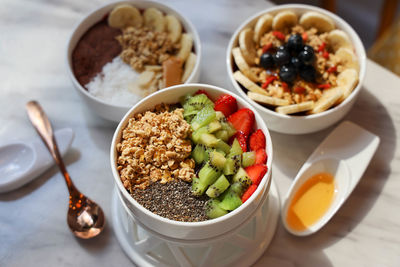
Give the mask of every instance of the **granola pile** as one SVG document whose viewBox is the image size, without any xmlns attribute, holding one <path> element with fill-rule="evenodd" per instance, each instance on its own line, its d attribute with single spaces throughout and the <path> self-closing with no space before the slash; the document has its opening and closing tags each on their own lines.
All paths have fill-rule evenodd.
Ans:
<svg viewBox="0 0 400 267">
<path fill-rule="evenodd" d="M 117 160 L 117 168 L 125 188 L 132 193 L 135 188 L 144 189 L 152 183 L 157 182 L 165 183 L 179 179 L 190 183 L 195 174 L 194 170 L 195 164 L 193 160 L 189 157 L 191 153 L 191 143 L 189 139 L 191 131 L 191 126 L 183 119 L 183 109 L 177 109 L 171 110 L 170 106 L 166 105 L 159 105 L 152 111 L 137 114 L 129 120 L 128 124 L 122 133 L 122 137 L 121 141 L 117 146 L 118 157 Z"/>
</svg>

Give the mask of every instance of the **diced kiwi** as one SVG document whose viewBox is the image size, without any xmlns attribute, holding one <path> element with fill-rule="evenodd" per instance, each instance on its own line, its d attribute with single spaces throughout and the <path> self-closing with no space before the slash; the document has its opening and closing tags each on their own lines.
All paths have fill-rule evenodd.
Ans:
<svg viewBox="0 0 400 267">
<path fill-rule="evenodd" d="M 214 133 L 217 138 L 223 140 L 221 141 L 227 142 L 229 139 L 228 132 L 226 130 L 220 129 L 222 130 L 219 130 Z"/>
<path fill-rule="evenodd" d="M 242 183 L 236 182 L 232 184 L 231 183 L 230 190 L 231 190 L 236 193 L 240 196 L 242 196 L 244 189 L 242 185 L 240 184 Z"/>
<path fill-rule="evenodd" d="M 221 125 L 217 120 L 213 120 L 215 121 L 211 121 L 208 125 L 207 124 L 208 130 L 209 133 L 213 133 L 221 129 Z"/>
<path fill-rule="evenodd" d="M 192 158 L 195 160 L 196 164 L 200 164 L 205 161 L 208 157 L 208 153 L 206 151 L 207 148 L 203 145 L 198 143 L 192 151 Z"/>
<path fill-rule="evenodd" d="M 190 111 L 195 110 L 201 111 L 204 107 L 209 106 L 213 108 L 214 108 L 214 103 L 204 94 L 199 94 L 191 97 L 186 100 L 183 106 L 184 110 Z"/>
<path fill-rule="evenodd" d="M 223 169 L 226 161 L 226 159 L 223 154 L 215 150 L 209 153 L 209 159 L 212 165 L 216 166 L 219 170 Z"/>
<path fill-rule="evenodd" d="M 225 210 L 229 210 L 230 211 L 234 210 L 240 206 L 241 206 L 242 202 L 241 199 L 238 194 L 229 188 L 229 189 L 224 192 L 221 198 L 221 202 L 219 203 L 219 207 Z"/>
<path fill-rule="evenodd" d="M 248 176 L 246 172 L 243 168 L 240 167 L 236 174 L 233 176 L 232 181 L 233 183 L 238 182 L 242 185 L 244 189 L 251 185 L 252 181 L 251 180 Z"/>
<path fill-rule="evenodd" d="M 216 114 L 212 106 L 206 106 L 198 112 L 191 122 L 191 127 L 192 125 L 193 130 L 196 130 L 203 126 L 207 125 L 212 121 L 215 119 Z"/>
<path fill-rule="evenodd" d="M 221 175 L 213 184 L 209 186 L 206 192 L 207 195 L 212 198 L 218 197 L 221 194 L 230 186 L 230 184 L 226 177 L 223 175 Z"/>
<path fill-rule="evenodd" d="M 231 147 L 226 143 L 220 139 L 219 138 L 216 146 L 216 148 L 221 150 L 225 152 L 226 154 L 230 153 Z"/>
<path fill-rule="evenodd" d="M 185 94 L 185 95 L 180 97 L 179 100 L 179 101 L 182 106 L 183 107 L 187 101 L 191 98 L 192 98 L 192 94 L 188 93 L 189 94 Z"/>
<path fill-rule="evenodd" d="M 199 178 L 195 177 L 192 180 L 192 193 L 197 196 L 199 196 L 203 194 L 207 188 L 207 185 L 201 184 Z"/>
<path fill-rule="evenodd" d="M 191 137 L 192 141 L 196 144 L 199 143 L 200 137 L 203 133 L 208 133 L 208 131 L 207 126 L 204 126 L 200 128 L 193 132 Z"/>
<path fill-rule="evenodd" d="M 219 120 L 224 120 L 225 119 L 225 115 L 220 111 L 216 111 L 216 119 Z"/>
<path fill-rule="evenodd" d="M 229 154 L 232 155 L 241 155 L 243 152 L 241 147 L 237 139 L 235 138 L 233 142 L 231 147 L 230 152 Z"/>
<path fill-rule="evenodd" d="M 199 143 L 200 143 L 208 147 L 216 147 L 219 141 L 214 135 L 207 133 L 202 133 L 200 136 Z"/>
<path fill-rule="evenodd" d="M 224 170 L 223 168 L 223 173 L 226 175 L 232 175 L 236 173 L 239 169 L 241 165 L 241 155 L 228 155 L 228 157 L 225 163 Z"/>
<path fill-rule="evenodd" d="M 224 215 L 228 213 L 227 211 L 223 209 L 219 206 L 220 202 L 218 199 L 211 199 L 207 201 L 206 206 L 206 214 L 208 218 L 213 219 Z"/>
<path fill-rule="evenodd" d="M 249 152 L 244 152 L 242 155 L 242 165 L 243 167 L 247 167 L 252 165 L 255 164 L 256 160 L 256 153 L 253 151 Z"/>
<path fill-rule="evenodd" d="M 206 186 L 208 186 L 214 183 L 216 179 L 220 176 L 221 172 L 220 171 L 217 167 L 213 165 L 208 161 L 200 170 L 198 175 L 200 184 L 202 184 Z"/>
<path fill-rule="evenodd" d="M 228 135 L 228 139 L 229 138 L 234 135 L 237 131 L 236 130 L 230 122 L 226 121 L 226 118 L 225 121 L 221 122 L 220 120 L 221 126 L 222 129 L 227 131 Z"/>
</svg>

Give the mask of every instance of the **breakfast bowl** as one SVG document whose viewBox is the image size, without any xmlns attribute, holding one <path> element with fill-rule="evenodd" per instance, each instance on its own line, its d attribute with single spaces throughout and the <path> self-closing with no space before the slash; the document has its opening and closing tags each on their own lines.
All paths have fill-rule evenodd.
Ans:
<svg viewBox="0 0 400 267">
<path fill-rule="evenodd" d="M 315 132 L 331 126 L 345 116 L 354 104 L 361 90 L 366 70 L 366 56 L 364 47 L 359 37 L 349 24 L 335 14 L 317 7 L 298 4 L 287 4 L 266 9 L 251 17 L 239 26 L 230 40 L 227 51 L 227 68 L 229 79 L 238 94 L 251 103 L 260 114 L 272 131 L 288 134 L 303 134 Z"/>
<path fill-rule="evenodd" d="M 86 16 L 77 24 L 68 41 L 67 50 L 67 70 L 74 86 L 88 107 L 96 114 L 105 119 L 118 122 L 128 110 L 142 98 L 156 91 L 175 84 L 198 82 L 200 73 L 201 48 L 199 35 L 193 25 L 185 16 L 164 4 L 151 1 L 133 0 L 116 2 L 105 5 L 95 10 Z"/>
<path fill-rule="evenodd" d="M 271 138 L 267 127 L 258 112 L 247 102 L 242 98 L 224 89 L 214 86 L 202 84 L 187 84 L 183 85 L 177 85 L 155 93 L 145 98 L 130 109 L 122 119 L 115 132 L 112 141 L 110 155 L 111 167 L 115 184 L 118 191 L 119 198 L 123 203 L 127 211 L 134 219 L 137 222 L 148 230 L 162 237 L 183 240 L 203 240 L 220 236 L 235 230 L 247 220 L 255 214 L 260 205 L 268 194 L 271 181 L 271 173 L 273 154 Z M 253 130 L 264 132 L 266 147 L 264 143 L 266 156 L 264 163 L 265 170 L 262 174 L 258 185 L 248 199 L 231 211 L 219 217 L 200 221 L 180 221 L 161 216 L 147 209 L 134 198 L 125 186 L 125 182 L 121 179 L 123 171 L 121 171 L 120 162 L 120 155 L 122 154 L 118 147 L 124 146 L 122 140 L 126 134 L 130 135 L 132 132 L 132 127 L 126 133 L 125 131 L 132 123 L 132 119 L 143 118 L 148 115 L 142 112 L 152 110 L 156 106 L 160 104 L 177 104 L 181 99 L 189 94 L 193 94 L 201 90 L 206 93 L 213 101 L 223 95 L 228 95 L 236 99 L 238 111 L 247 109 L 254 114 Z M 202 168 L 197 175 L 201 177 Z M 191 124 L 194 127 L 194 118 Z M 191 211 L 191 206 L 186 208 Z M 127 153 L 133 153 L 132 150 Z"/>
</svg>

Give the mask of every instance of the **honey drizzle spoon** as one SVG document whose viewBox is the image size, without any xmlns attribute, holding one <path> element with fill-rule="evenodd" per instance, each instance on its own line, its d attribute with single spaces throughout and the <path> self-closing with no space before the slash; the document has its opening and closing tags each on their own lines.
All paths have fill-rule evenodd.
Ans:
<svg viewBox="0 0 400 267">
<path fill-rule="evenodd" d="M 37 132 L 48 149 L 63 175 L 69 191 L 69 208 L 67 216 L 67 222 L 70 229 L 74 235 L 80 238 L 87 239 L 97 236 L 103 230 L 105 223 L 105 216 L 100 206 L 81 193 L 74 185 L 66 168 L 59 152 L 57 144 L 53 134 L 53 130 L 50 121 L 37 101 L 31 101 L 26 104 L 26 107 L 29 118 Z"/>
</svg>

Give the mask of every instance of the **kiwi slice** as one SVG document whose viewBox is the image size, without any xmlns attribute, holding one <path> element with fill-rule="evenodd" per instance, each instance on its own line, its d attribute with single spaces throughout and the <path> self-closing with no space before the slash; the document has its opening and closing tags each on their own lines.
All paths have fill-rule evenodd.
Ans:
<svg viewBox="0 0 400 267">
<path fill-rule="evenodd" d="M 205 146 L 201 144 L 197 144 L 193 150 L 192 151 L 192 158 L 195 160 L 196 164 L 200 164 L 206 160 L 208 159 L 208 154 L 206 151 L 207 148 Z"/>
<path fill-rule="evenodd" d="M 213 120 L 215 121 L 212 121 L 207 125 L 208 129 L 208 133 L 213 133 L 221 129 L 221 125 L 217 120 Z"/>
<path fill-rule="evenodd" d="M 199 143 L 200 143 L 208 147 L 216 147 L 219 141 L 214 135 L 207 133 L 202 133 L 200 136 Z"/>
<path fill-rule="evenodd" d="M 214 183 L 216 179 L 220 176 L 221 172 L 220 171 L 217 167 L 213 165 L 208 161 L 200 170 L 198 175 L 200 184 L 202 184 L 206 186 L 208 186 Z"/>
<path fill-rule="evenodd" d="M 191 127 L 192 125 L 193 130 L 196 130 L 203 126 L 207 125 L 212 121 L 215 119 L 216 114 L 212 106 L 206 106 L 198 112 L 191 122 Z"/>
<path fill-rule="evenodd" d="M 218 199 L 209 199 L 205 205 L 206 213 L 206 214 L 208 218 L 213 219 L 224 215 L 228 213 L 227 211 L 223 209 L 219 206 L 220 202 Z"/>
<path fill-rule="evenodd" d="M 240 206 L 241 206 L 242 202 L 241 199 L 237 193 L 235 192 L 230 188 L 229 189 L 225 191 L 221 197 L 221 202 L 219 203 L 219 207 L 225 210 L 229 210 L 230 211 L 234 210 Z"/>
<path fill-rule="evenodd" d="M 225 152 L 225 154 L 226 154 L 230 153 L 231 147 L 226 143 L 222 140 L 220 139 L 219 138 L 217 143 L 216 148 Z"/>
<path fill-rule="evenodd" d="M 209 153 L 209 159 L 212 165 L 216 166 L 219 170 L 223 169 L 226 161 L 226 159 L 223 154 L 215 150 Z"/>
<path fill-rule="evenodd" d="M 227 142 L 229 140 L 228 131 L 222 129 L 220 130 L 219 130 L 215 132 L 215 136 L 219 139 L 223 140 L 221 141 Z"/>
<path fill-rule="evenodd" d="M 244 152 L 242 155 L 242 165 L 243 167 L 247 167 L 252 165 L 255 164 L 256 160 L 256 155 L 255 151 L 250 151 L 252 152 Z"/>
<path fill-rule="evenodd" d="M 242 185 L 244 189 L 245 189 L 252 184 L 252 182 L 250 178 L 248 176 L 246 172 L 243 168 L 240 167 L 236 174 L 233 176 L 232 181 L 233 183 L 238 182 Z"/>
<path fill-rule="evenodd" d="M 199 143 L 200 137 L 203 133 L 208 133 L 208 131 L 207 126 L 204 126 L 200 128 L 193 132 L 191 137 L 192 141 L 196 144 Z"/>
<path fill-rule="evenodd" d="M 192 193 L 197 196 L 199 196 L 203 194 L 207 188 L 207 186 L 201 183 L 200 182 L 199 178 L 195 177 L 192 180 Z"/>
<path fill-rule="evenodd" d="M 230 184 L 226 177 L 223 175 L 221 175 L 213 184 L 209 186 L 206 192 L 207 195 L 212 198 L 218 197 L 221 194 L 230 186 Z"/>
<path fill-rule="evenodd" d="M 186 94 L 180 97 L 179 100 L 179 101 L 182 106 L 183 107 L 187 101 L 191 98 L 192 98 L 192 94 L 188 93 L 189 94 Z"/>
<path fill-rule="evenodd" d="M 241 183 L 236 182 L 232 184 L 231 183 L 230 189 L 237 194 L 239 195 L 237 196 L 242 196 L 244 189 Z"/>
<path fill-rule="evenodd" d="M 241 155 L 243 152 L 241 147 L 237 139 L 235 138 L 232 144 L 230 152 L 230 155 Z"/>
<path fill-rule="evenodd" d="M 195 110 L 199 111 L 203 109 L 203 108 L 207 106 L 212 106 L 210 107 L 214 108 L 214 103 L 204 94 L 197 94 L 199 95 L 195 95 L 186 99 L 185 103 L 183 105 L 184 110 L 190 111 Z"/>
<path fill-rule="evenodd" d="M 223 169 L 223 173 L 226 175 L 231 175 L 236 174 L 236 173 L 239 169 L 241 165 L 241 155 L 229 155 L 226 161 Z"/>
</svg>

